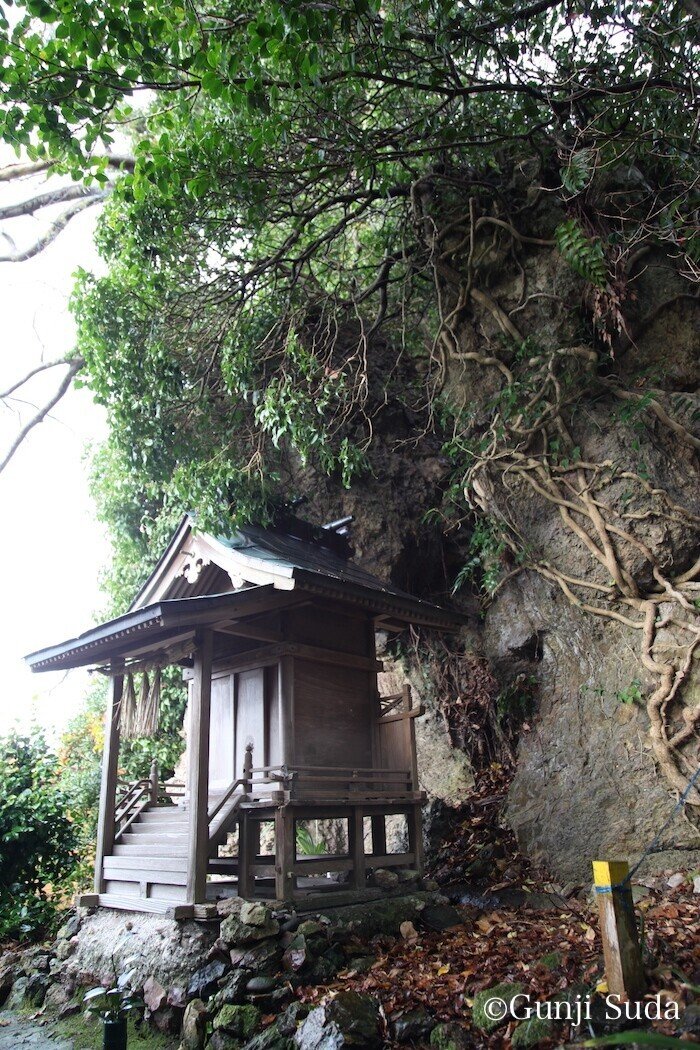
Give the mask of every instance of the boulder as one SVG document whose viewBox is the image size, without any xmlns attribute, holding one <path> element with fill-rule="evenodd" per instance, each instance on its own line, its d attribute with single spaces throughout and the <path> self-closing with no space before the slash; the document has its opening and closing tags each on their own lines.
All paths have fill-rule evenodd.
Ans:
<svg viewBox="0 0 700 1050">
<path fill-rule="evenodd" d="M 28 978 L 25 993 L 25 997 L 33 1006 L 40 1007 L 43 1005 L 51 980 L 47 974 L 32 972 Z"/>
<path fill-rule="evenodd" d="M 181 1035 L 181 1046 L 186 1050 L 200 1050 L 205 1045 L 207 1020 L 208 1016 L 207 1008 L 201 999 L 196 998 L 189 1003 L 185 1010 Z"/>
<path fill-rule="evenodd" d="M 456 1022 L 439 1024 L 433 1029 L 430 1035 L 430 1046 L 440 1050 L 468 1050 L 475 1045 L 467 1031 Z"/>
<path fill-rule="evenodd" d="M 15 980 L 15 968 L 11 965 L 4 965 L 0 970 L 0 1007 L 2 1007 L 8 998 L 12 990 L 13 984 Z"/>
<path fill-rule="evenodd" d="M 214 1019 L 213 1028 L 215 1032 L 220 1030 L 240 1039 L 247 1039 L 251 1037 L 260 1023 L 261 1013 L 254 1005 L 247 1004 L 243 1005 L 224 1005 Z"/>
<path fill-rule="evenodd" d="M 700 1037 L 700 1004 L 692 1004 L 687 1006 L 680 1018 L 679 1026 L 679 1031 L 696 1037 Z"/>
<path fill-rule="evenodd" d="M 274 977 L 261 975 L 257 975 L 250 978 L 246 981 L 245 989 L 248 994 L 255 995 L 260 995 L 273 992 L 276 988 L 278 982 Z"/>
<path fill-rule="evenodd" d="M 425 1042 L 435 1025 L 435 1020 L 425 1008 L 420 1007 L 411 1010 L 392 1020 L 390 1027 L 391 1033 L 395 1041 L 399 1043 L 418 1043 Z"/>
<path fill-rule="evenodd" d="M 402 885 L 416 885 L 420 880 L 420 872 L 410 869 L 400 869 L 397 873 L 399 882 Z"/>
<path fill-rule="evenodd" d="M 57 936 L 57 940 L 69 940 L 78 934 L 82 925 L 82 919 L 78 914 L 73 914 L 65 922 L 58 931 Z"/>
<path fill-rule="evenodd" d="M 427 928 L 437 932 L 440 932 L 463 924 L 464 919 L 457 909 L 449 905 L 429 905 L 421 913 L 421 921 Z"/>
<path fill-rule="evenodd" d="M 181 1021 L 183 1013 L 181 1009 L 165 1005 L 151 1014 L 151 1020 L 157 1030 L 165 1034 L 176 1035 L 180 1030 Z"/>
<path fill-rule="evenodd" d="M 215 959 L 205 966 L 195 971 L 191 978 L 187 990 L 187 998 L 196 997 L 200 999 L 205 999 L 217 990 L 219 981 L 230 967 L 222 960 Z"/>
<path fill-rule="evenodd" d="M 252 926 L 267 927 L 274 921 L 270 908 L 265 904 L 261 902 L 243 901 L 240 912 L 240 919 L 243 924 Z"/>
<path fill-rule="evenodd" d="M 548 1018 L 541 1018 L 533 1016 L 519 1024 L 512 1036 L 512 1047 L 517 1048 L 530 1048 L 538 1045 L 541 1040 L 552 1038 L 555 1033 L 555 1023 Z"/>
<path fill-rule="evenodd" d="M 213 998 L 212 1005 L 215 1003 L 217 1007 L 225 1005 L 238 1005 L 244 1001 L 245 994 L 247 985 L 250 978 L 250 972 L 245 969 L 238 969 L 231 974 L 220 989 Z"/>
<path fill-rule="evenodd" d="M 385 891 L 392 890 L 398 886 L 399 882 L 399 877 L 397 873 L 388 869 L 378 868 L 373 873 L 371 880 L 372 884 Z"/>
<path fill-rule="evenodd" d="M 278 969 L 281 962 L 283 951 L 281 947 L 276 941 L 269 939 L 254 945 L 246 950 L 234 949 L 231 953 L 231 960 L 234 966 L 251 970 L 264 975 L 274 974 Z"/>
<path fill-rule="evenodd" d="M 472 1011 L 473 1022 L 476 1027 L 487 1033 L 492 1032 L 508 1021 L 510 1015 L 510 1003 L 513 998 L 523 992 L 523 985 L 519 983 L 502 982 L 487 989 L 482 990 L 475 995 Z M 505 1007 L 492 1013 L 487 1004 L 496 1000 Z"/>
<path fill-rule="evenodd" d="M 382 1046 L 379 1005 L 373 997 L 352 991 L 344 991 L 312 1010 L 295 1033 L 294 1044 L 299 1050 L 341 1050 L 345 1047 L 373 1048 Z"/>
<path fill-rule="evenodd" d="M 282 962 L 285 969 L 292 972 L 298 972 L 309 962 L 312 957 L 306 939 L 302 933 L 298 932 L 294 937 L 282 956 Z"/>
<path fill-rule="evenodd" d="M 154 1013 L 166 1005 L 167 999 L 166 989 L 153 977 L 149 977 L 146 981 L 143 987 L 143 997 L 145 1004 L 150 1011 Z"/>
<path fill-rule="evenodd" d="M 167 1004 L 173 1006 L 183 1008 L 187 1005 L 187 991 L 185 987 L 177 985 L 169 988 L 167 995 Z"/>
<path fill-rule="evenodd" d="M 235 897 L 229 897 L 217 902 L 216 906 L 217 914 L 223 918 L 227 917 L 233 914 L 239 915 L 244 903 L 241 898 Z"/>
<path fill-rule="evenodd" d="M 207 1050 L 238 1050 L 241 1046 L 240 1040 L 232 1036 L 221 1030 L 214 1032 L 207 1044 Z"/>
<path fill-rule="evenodd" d="M 310 1005 L 294 1000 L 278 1018 L 276 1026 L 281 1035 L 290 1036 L 294 1035 L 298 1027 L 308 1015 L 311 1010 Z"/>
<path fill-rule="evenodd" d="M 279 932 L 279 924 L 265 905 L 260 905 L 261 911 L 252 913 L 256 921 L 252 923 L 243 922 L 243 908 L 240 915 L 232 913 L 221 922 L 221 938 L 229 944 L 234 946 L 247 945 L 276 936 Z"/>
<path fill-rule="evenodd" d="M 293 1040 L 287 1036 L 280 1033 L 277 1024 L 272 1024 L 267 1028 L 253 1037 L 253 1038 L 244 1044 L 243 1050 L 293 1050 Z"/>
</svg>

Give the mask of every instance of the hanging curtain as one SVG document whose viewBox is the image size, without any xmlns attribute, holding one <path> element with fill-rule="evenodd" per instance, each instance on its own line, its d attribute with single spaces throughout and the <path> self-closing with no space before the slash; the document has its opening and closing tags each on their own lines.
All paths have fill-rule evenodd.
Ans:
<svg viewBox="0 0 700 1050">
<path fill-rule="evenodd" d="M 121 736 L 125 739 L 132 739 L 136 734 L 136 722 L 137 718 L 136 699 L 133 676 L 130 672 L 125 677 L 124 689 L 120 707 L 120 724 Z"/>
<path fill-rule="evenodd" d="M 147 673 L 143 673 L 141 696 L 139 707 L 139 736 L 152 736 L 157 733 L 159 721 L 159 709 L 161 689 L 161 668 L 156 666 L 153 673 L 152 683 L 149 685 Z"/>
</svg>

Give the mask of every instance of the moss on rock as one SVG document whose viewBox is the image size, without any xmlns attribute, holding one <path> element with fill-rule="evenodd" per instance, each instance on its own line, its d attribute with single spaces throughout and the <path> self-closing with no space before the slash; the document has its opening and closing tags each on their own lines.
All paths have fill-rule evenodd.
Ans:
<svg viewBox="0 0 700 1050">
<path fill-rule="evenodd" d="M 486 1033 L 494 1031 L 510 1017 L 510 1003 L 513 998 L 523 992 L 524 985 L 518 983 L 502 982 L 476 994 L 472 1011 L 472 1017 L 474 1025 Z M 496 999 L 500 1001 L 496 1009 L 490 1010 L 488 1004 Z M 501 1008 L 501 1004 L 505 1004 L 505 1008 Z"/>
</svg>

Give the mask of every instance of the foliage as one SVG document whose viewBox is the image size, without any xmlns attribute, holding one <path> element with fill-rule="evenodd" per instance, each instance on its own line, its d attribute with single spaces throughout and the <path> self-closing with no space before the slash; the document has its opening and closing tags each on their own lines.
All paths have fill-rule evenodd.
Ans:
<svg viewBox="0 0 700 1050">
<path fill-rule="evenodd" d="M 475 524 L 470 538 L 469 549 L 470 556 L 460 570 L 455 580 L 452 593 L 456 594 L 467 581 L 478 582 L 489 597 L 495 591 L 502 573 L 501 557 L 505 550 L 505 544 L 494 527 L 487 521 L 478 520 Z"/>
<path fill-rule="evenodd" d="M 309 856 L 320 855 L 326 852 L 326 847 L 322 841 L 316 841 L 313 837 L 309 829 L 302 825 L 298 825 L 296 833 L 296 844 L 297 852 L 304 856 Z"/>
<path fill-rule="evenodd" d="M 617 697 L 620 702 L 627 705 L 640 704 L 644 704 L 644 698 L 640 681 L 635 679 L 626 687 L 618 691 Z"/>
<path fill-rule="evenodd" d="M 103 216 L 98 243 L 110 269 L 104 278 L 81 274 L 74 302 L 86 379 L 111 416 L 112 498 L 119 489 L 128 516 L 139 515 L 148 534 L 159 516 L 184 505 L 198 510 L 203 526 L 229 528 L 233 518 L 266 517 L 302 460 L 347 483 L 365 468 L 381 394 L 372 365 L 392 326 L 401 329 L 394 351 L 418 352 L 421 322 L 429 312 L 432 248 L 417 232 L 430 226 L 434 201 L 479 200 L 480 186 L 512 187 L 514 173 L 537 157 L 538 179 L 559 186 L 568 203 L 556 236 L 565 261 L 600 290 L 608 282 L 609 260 L 647 238 L 668 244 L 679 257 L 693 246 L 693 164 L 686 144 L 693 132 L 692 79 L 696 29 L 683 4 L 600 3 L 568 9 L 554 0 L 521 9 L 503 0 L 466 6 L 453 0 L 348 0 L 322 9 L 300 1 L 176 6 L 167 9 L 153 0 L 103 3 L 20 0 L 14 19 L 0 22 L 0 59 L 7 102 L 0 131 L 5 141 L 77 179 L 107 184 L 105 149 L 132 137 L 134 168 L 123 174 Z M 620 165 L 633 174 L 635 203 L 612 210 L 602 228 L 594 229 L 595 197 Z M 637 187 L 654 183 L 655 202 Z"/>
<path fill-rule="evenodd" d="M 601 242 L 597 239 L 589 239 L 576 219 L 571 219 L 562 223 L 556 228 L 555 233 L 558 248 L 564 258 L 574 270 L 591 283 L 601 288 L 605 287 L 607 275 L 604 251 Z"/>
<path fill-rule="evenodd" d="M 12 734 L 0 740 L 0 939 L 9 936 L 23 938 L 41 931 L 52 922 L 59 899 L 57 893 L 60 883 L 75 862 L 76 833 L 67 811 L 67 800 L 59 779 L 59 763 L 39 730 L 34 730 L 31 735 Z"/>
<path fill-rule="evenodd" d="M 86 1012 L 98 1016 L 104 1023 L 118 1021 L 126 1018 L 131 1011 L 143 1009 L 143 998 L 132 990 L 132 985 L 134 978 L 134 971 L 115 975 L 115 983 L 110 989 L 100 986 L 92 988 L 85 993 L 83 1000 L 87 1005 Z"/>
</svg>

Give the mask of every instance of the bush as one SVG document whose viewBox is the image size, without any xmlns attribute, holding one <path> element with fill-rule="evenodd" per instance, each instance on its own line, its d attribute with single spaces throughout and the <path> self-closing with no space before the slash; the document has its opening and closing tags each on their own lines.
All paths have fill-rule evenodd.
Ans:
<svg viewBox="0 0 700 1050">
<path fill-rule="evenodd" d="M 14 733 L 0 739 L 0 938 L 23 938 L 41 933 L 53 920 L 58 902 L 58 886 L 72 870 L 77 861 L 75 830 L 69 816 L 66 796 L 59 784 L 59 761 L 48 746 L 42 732 L 35 730 L 29 735 Z"/>
</svg>

